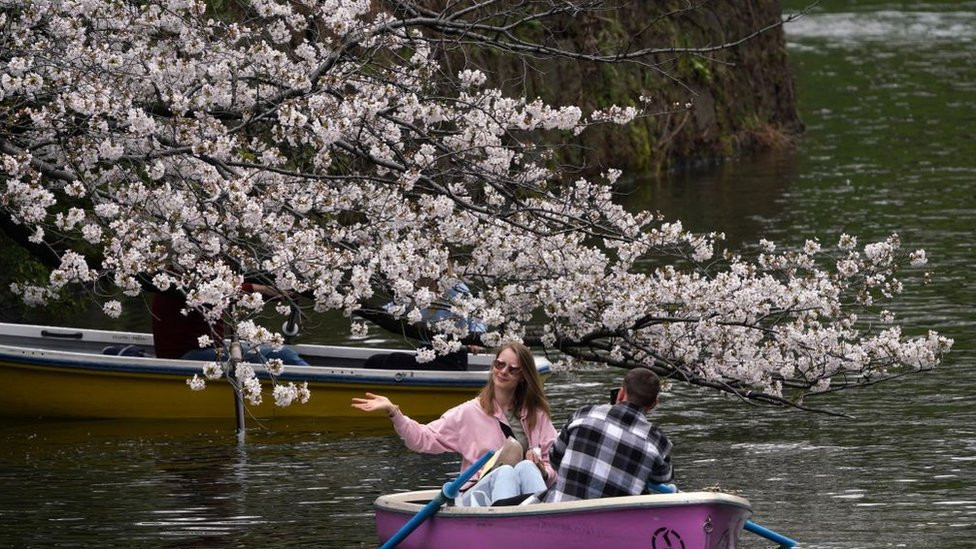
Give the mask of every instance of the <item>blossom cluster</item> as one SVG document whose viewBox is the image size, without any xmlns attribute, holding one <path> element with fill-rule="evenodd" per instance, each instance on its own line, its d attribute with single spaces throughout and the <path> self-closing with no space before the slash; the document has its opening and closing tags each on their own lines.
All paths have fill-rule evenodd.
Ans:
<svg viewBox="0 0 976 549">
<path fill-rule="evenodd" d="M 38 243 L 71 243 L 97 254 L 66 251 L 45 285 L 16 284 L 11 288 L 30 303 L 42 303 L 66 285 L 113 284 L 130 296 L 140 293 L 147 278 L 160 290 L 182 292 L 189 308 L 226 324 L 245 345 L 281 345 L 284 338 L 255 324 L 254 317 L 273 307 L 258 294 L 239 296 L 240 282 L 255 275 L 305 299 L 311 312 L 352 315 L 375 309 L 410 324 L 425 323 L 424 311 L 436 306 L 450 312 L 450 319 L 429 322 L 434 346 L 418 355 L 421 362 L 459 349 L 462 340 L 476 338 L 486 346 L 519 339 L 536 341 L 574 357 L 624 366 L 651 365 L 663 373 L 728 390 L 750 389 L 774 399 L 870 380 L 900 367 L 933 368 L 952 342 L 935 334 L 910 338 L 891 326 L 875 334 L 856 315 L 904 290 L 895 273 L 906 261 L 897 237 L 859 247 L 856 238 L 844 234 L 836 248 L 826 249 L 816 240 L 783 252 L 764 240 L 755 259 L 718 251 L 721 234 L 695 234 L 650 212 L 630 212 L 614 200 L 615 169 L 594 178 L 569 179 L 555 168 L 541 135 L 570 136 L 595 123 L 626 124 L 644 109 L 615 105 L 596 112 L 505 94 L 479 69 L 446 70 L 437 36 L 457 28 L 408 15 L 410 10 L 388 13 L 363 0 L 254 0 L 239 19 L 214 18 L 203 0 L 71 1 L 0 0 L 0 106 L 4 112 L 0 137 L 0 210 Z M 239 366 L 233 375 L 252 404 L 262 401 L 262 386 L 251 367 Z M 277 385 L 272 396 L 279 405 L 308 400 L 307 386 Z M 215 363 L 187 383 L 196 390 L 227 371 Z M 442 299 L 458 278 L 474 291 Z M 102 308 L 116 317 L 122 305 L 112 298 Z M 918 250 L 906 260 L 919 267 L 927 258 Z"/>
</svg>

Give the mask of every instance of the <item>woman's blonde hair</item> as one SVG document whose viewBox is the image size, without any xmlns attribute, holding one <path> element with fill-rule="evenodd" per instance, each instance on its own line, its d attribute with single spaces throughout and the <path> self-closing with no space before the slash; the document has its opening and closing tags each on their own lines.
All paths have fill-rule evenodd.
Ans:
<svg viewBox="0 0 976 549">
<path fill-rule="evenodd" d="M 506 349 L 512 350 L 516 355 L 521 373 L 520 380 L 516 388 L 513 403 L 516 413 L 520 413 L 524 408 L 528 414 L 528 425 L 530 430 L 535 427 L 535 422 L 538 411 L 543 411 L 546 416 L 550 416 L 550 407 L 544 393 L 542 379 L 538 373 L 532 353 L 526 346 L 520 343 L 509 343 L 499 348 L 495 356 L 495 360 Z M 482 409 L 490 416 L 494 414 L 495 403 L 494 399 L 493 382 L 496 370 L 491 366 L 487 383 L 479 393 L 478 398 Z"/>
</svg>

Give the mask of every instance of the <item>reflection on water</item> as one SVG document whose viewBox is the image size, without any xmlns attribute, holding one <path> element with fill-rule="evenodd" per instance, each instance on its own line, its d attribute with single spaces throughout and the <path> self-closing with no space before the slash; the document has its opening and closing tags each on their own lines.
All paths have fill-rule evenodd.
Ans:
<svg viewBox="0 0 976 549">
<path fill-rule="evenodd" d="M 681 219 L 690 229 L 726 231 L 732 243 L 749 243 L 762 236 L 794 244 L 814 235 L 829 245 L 843 232 L 861 235 L 862 243 L 898 231 L 907 247 L 928 249 L 934 284 L 917 289 L 918 274 L 905 279 L 910 291 L 896 311 L 913 334 L 936 328 L 957 340 L 947 366 L 936 372 L 816 403 L 846 409 L 856 419 L 846 420 L 755 408 L 729 398 L 676 386 L 654 414 L 674 441 L 679 484 L 686 489 L 717 485 L 750 498 L 757 522 L 801 540 L 806 548 L 928 547 L 969 549 L 976 519 L 976 354 L 971 335 L 976 332 L 973 225 L 976 214 L 976 64 L 972 44 L 976 29 L 976 2 L 891 3 L 858 1 L 854 7 L 826 5 L 788 30 L 791 53 L 797 65 L 802 114 L 809 130 L 798 152 L 730 163 L 713 172 L 688 174 L 629 190 L 631 201 Z M 407 451 L 387 426 L 328 424 L 276 425 L 250 433 L 246 447 L 239 449 L 228 424 L 103 422 L 45 423 L 0 423 L 0 547 L 374 547 L 372 500 L 382 492 L 438 487 L 458 469 L 457 456 L 426 456 Z M 553 376 L 547 385 L 558 426 L 578 404 L 605 400 L 616 375 L 595 371 Z M 348 341 L 348 320 L 321 320 L 308 341 Z M 746 535 L 743 548 L 769 547 L 756 537 Z M 368 343 L 396 341 L 372 331 Z"/>
<path fill-rule="evenodd" d="M 632 208 L 663 212 L 669 219 L 679 219 L 686 229 L 698 232 L 724 231 L 727 244 L 734 246 L 757 241 L 765 235 L 771 222 L 782 215 L 783 197 L 796 177 L 798 158 L 792 151 L 779 151 L 726 164 L 708 171 L 694 170 L 673 174 L 664 180 L 635 181 L 621 191 L 627 204 Z"/>
</svg>

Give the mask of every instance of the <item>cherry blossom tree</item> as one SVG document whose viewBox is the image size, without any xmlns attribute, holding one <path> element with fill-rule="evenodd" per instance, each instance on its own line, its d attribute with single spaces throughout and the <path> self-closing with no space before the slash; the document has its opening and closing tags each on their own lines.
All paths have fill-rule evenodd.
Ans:
<svg viewBox="0 0 976 549">
<path fill-rule="evenodd" d="M 29 304 L 42 304 L 70 286 L 87 287 L 111 317 L 122 311 L 114 291 L 135 296 L 148 288 L 185 295 L 189 307 L 226 322 L 235 336 L 247 342 L 281 344 L 282 338 L 253 322 L 261 312 L 347 315 L 354 331 L 364 331 L 363 318 L 431 343 L 420 358 L 452 352 L 468 342 L 491 346 L 516 338 L 555 352 L 566 367 L 587 360 L 626 368 L 646 366 L 671 379 L 730 392 L 751 401 L 807 408 L 806 396 L 867 384 L 935 367 L 952 342 L 936 333 L 906 338 L 882 304 L 903 290 L 896 273 L 903 265 L 924 265 L 924 251 L 902 252 L 897 236 L 861 246 L 852 235 L 825 249 L 815 240 L 782 249 L 764 240 L 750 256 L 722 250 L 720 234 L 694 234 L 652 212 L 630 212 L 614 200 L 615 169 L 587 177 L 560 167 L 558 145 L 596 124 L 625 124 L 636 117 L 688 108 L 635 97 L 632 104 L 592 111 L 504 93 L 473 63 L 446 70 L 474 48 L 539 60 L 558 57 L 598 63 L 631 62 L 656 70 L 655 53 L 708 54 L 779 26 L 780 20 L 726 44 L 709 47 L 580 51 L 560 40 L 554 24 L 585 13 L 612 14 L 610 3 L 594 1 L 440 2 L 321 0 L 251 0 L 219 14 L 201 0 L 0 0 L 0 206 L 4 230 L 53 266 L 48 281 L 11 286 Z M 259 294 L 237 295 L 244 279 L 269 284 L 294 298 L 270 304 Z M 247 370 L 237 373 L 248 397 L 259 402 L 262 389 Z M 274 395 L 281 404 L 302 396 L 299 389 L 278 387 Z M 448 309 L 452 318 L 424 323 L 423 310 Z M 443 298 L 456 280 L 465 280 L 472 293 Z M 463 318 L 487 325 L 487 332 L 472 333 Z M 227 369 L 210 367 L 206 377 L 217 378 Z"/>
</svg>

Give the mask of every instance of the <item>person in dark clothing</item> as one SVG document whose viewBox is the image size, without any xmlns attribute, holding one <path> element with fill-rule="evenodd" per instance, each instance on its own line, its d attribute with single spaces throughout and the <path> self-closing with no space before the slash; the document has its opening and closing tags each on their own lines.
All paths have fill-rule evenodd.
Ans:
<svg viewBox="0 0 976 549">
<path fill-rule="evenodd" d="M 416 369 L 436 371 L 466 371 L 468 367 L 468 354 L 481 352 L 485 349 L 475 345 L 466 345 L 458 351 L 436 356 L 432 361 L 421 363 L 417 362 L 415 353 L 400 352 L 376 354 L 369 357 L 364 364 L 364 368 L 379 369 Z M 448 305 L 460 296 L 469 297 L 473 294 L 464 282 L 456 281 L 444 295 L 444 303 L 421 310 L 421 322 L 428 326 L 446 320 L 451 321 L 459 325 L 467 325 L 468 331 L 473 334 L 482 334 L 488 329 L 483 322 L 475 320 L 465 320 L 453 314 Z M 425 341 L 421 347 L 430 348 L 430 342 Z M 388 310 L 394 306 L 392 302 L 383 307 Z"/>
<path fill-rule="evenodd" d="M 184 310 L 188 309 L 185 297 L 166 293 L 156 293 L 153 297 L 151 310 L 155 355 L 159 358 L 213 361 L 226 357 L 223 347 L 224 335 L 224 323 L 220 319 L 209 323 L 200 312 L 192 309 L 183 314 Z M 309 365 L 306 361 L 291 348 L 274 349 L 266 345 L 255 349 L 245 349 L 245 360 L 253 362 L 277 357 L 286 365 Z M 276 297 L 282 295 L 273 288 L 260 284 L 245 283 L 240 286 L 243 293 L 258 292 L 266 296 Z M 206 334 L 214 342 L 214 346 L 200 348 L 198 339 Z"/>
</svg>

